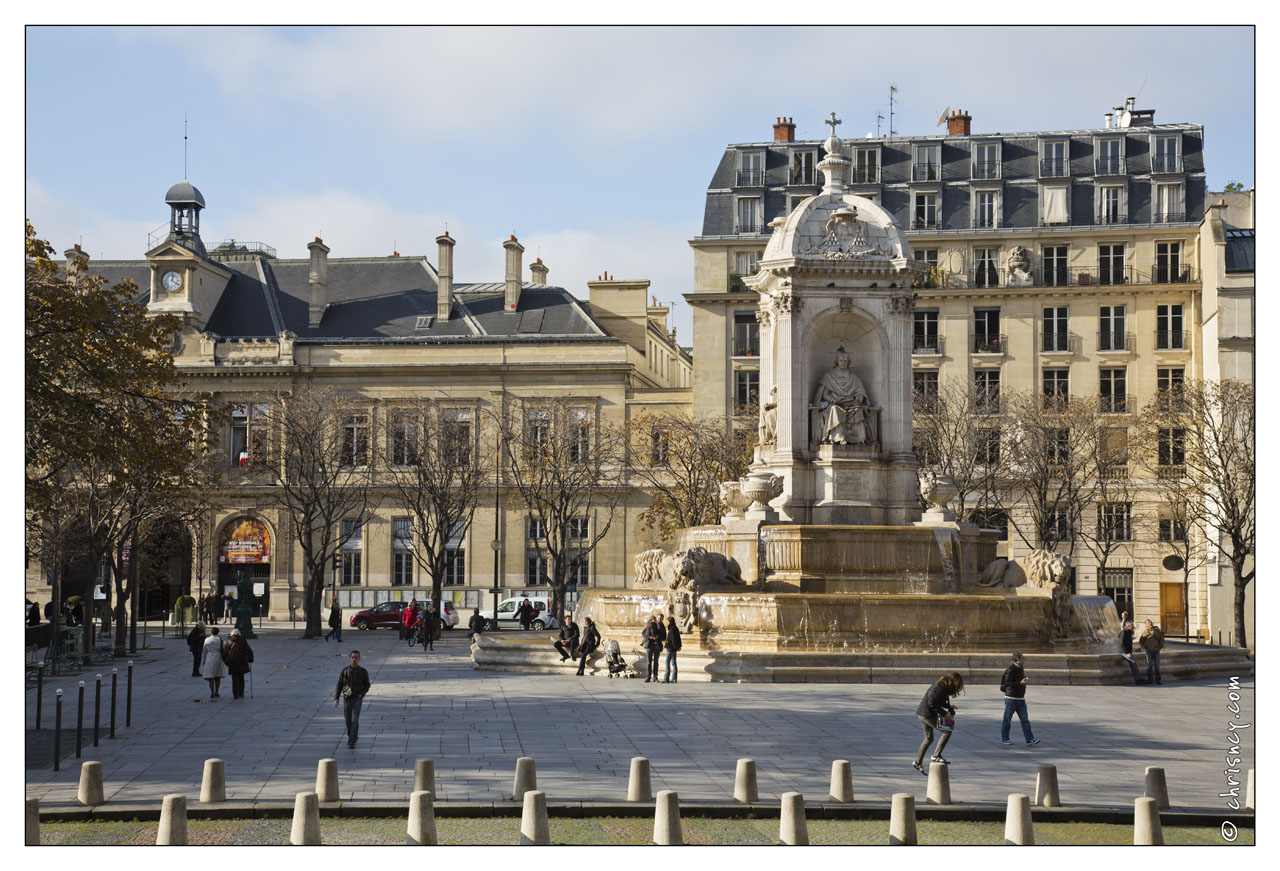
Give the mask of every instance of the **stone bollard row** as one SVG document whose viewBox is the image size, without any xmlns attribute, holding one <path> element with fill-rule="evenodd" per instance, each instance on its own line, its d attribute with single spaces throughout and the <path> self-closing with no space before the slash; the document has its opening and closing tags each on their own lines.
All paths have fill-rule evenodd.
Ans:
<svg viewBox="0 0 1280 871">
<path fill-rule="evenodd" d="M 537 789 L 535 759 L 528 757 L 521 757 L 517 760 L 511 800 L 520 802 L 526 792 Z"/>
<path fill-rule="evenodd" d="M 1034 845 L 1034 834 L 1030 799 L 1027 795 L 1019 794 L 1010 794 L 1008 798 L 1004 836 L 1004 844 L 1009 845 Z"/>
<path fill-rule="evenodd" d="M 658 793 L 656 798 L 653 842 L 658 845 L 682 845 L 683 841 L 678 792 L 671 790 L 663 790 Z"/>
<path fill-rule="evenodd" d="M 336 759 L 321 759 L 318 764 L 317 771 L 315 792 L 320 802 L 336 802 L 340 800 L 337 766 Z"/>
<path fill-rule="evenodd" d="M 748 758 L 739 758 L 737 762 L 733 797 L 736 802 L 751 803 L 759 801 L 755 760 Z"/>
<path fill-rule="evenodd" d="M 205 760 L 199 801 L 203 803 L 214 802 L 222 802 L 226 801 L 225 780 L 225 767 L 222 759 L 212 758 Z"/>
<path fill-rule="evenodd" d="M 157 832 L 156 845 L 188 845 L 186 796 L 179 794 L 168 794 L 163 797 L 161 813 Z"/>
<path fill-rule="evenodd" d="M 932 762 L 929 767 L 926 797 L 929 804 L 951 805 L 951 798 L 949 779 L 949 766 L 945 763 Z"/>
<path fill-rule="evenodd" d="M 290 845 L 317 845 L 321 844 L 319 817 L 319 800 L 316 792 L 301 792 L 296 795 L 290 838 Z"/>
<path fill-rule="evenodd" d="M 1163 845 L 1164 843 L 1157 799 L 1152 797 L 1142 797 L 1135 800 L 1134 827 L 1134 845 Z"/>
<path fill-rule="evenodd" d="M 39 845 L 40 839 L 39 798 L 27 798 L 25 802 L 25 845 L 30 846 Z"/>
<path fill-rule="evenodd" d="M 97 761 L 84 761 L 82 765 L 78 789 L 77 800 L 81 805 L 90 806 L 102 805 L 105 801 L 105 796 L 102 763 Z"/>
<path fill-rule="evenodd" d="M 1056 766 L 1052 765 L 1039 765 L 1036 782 L 1035 805 L 1043 807 L 1060 807 L 1060 799 Z"/>
<path fill-rule="evenodd" d="M 915 804 L 914 796 L 908 793 L 895 793 L 892 797 L 889 840 L 889 845 L 917 845 L 917 840 Z"/>
<path fill-rule="evenodd" d="M 406 845 L 438 845 L 433 803 L 434 797 L 433 793 L 423 790 L 414 790 L 410 795 L 409 815 Z"/>
<path fill-rule="evenodd" d="M 809 841 L 803 796 L 797 792 L 789 792 L 782 794 L 779 838 L 781 843 L 785 845 L 808 845 Z"/>
<path fill-rule="evenodd" d="M 855 801 L 850 762 L 846 760 L 834 760 L 832 764 L 829 793 L 832 800 L 841 803 L 851 803 Z"/>
<path fill-rule="evenodd" d="M 1166 809 L 1170 807 L 1170 803 L 1167 788 L 1164 768 L 1155 766 L 1145 768 L 1145 786 L 1144 797 L 1155 799 L 1158 809 Z"/>
<path fill-rule="evenodd" d="M 626 800 L 629 802 L 646 801 L 652 800 L 653 796 L 651 786 L 650 769 L 649 760 L 644 757 L 633 757 L 631 760 Z"/>
<path fill-rule="evenodd" d="M 548 817 L 545 792 L 537 790 L 529 790 L 524 793 L 521 823 L 520 840 L 520 845 L 550 845 Z"/>
</svg>

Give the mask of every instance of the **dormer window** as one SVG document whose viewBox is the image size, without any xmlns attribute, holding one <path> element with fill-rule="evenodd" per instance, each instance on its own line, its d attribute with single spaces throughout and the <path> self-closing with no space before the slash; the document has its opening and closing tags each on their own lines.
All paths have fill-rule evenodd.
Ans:
<svg viewBox="0 0 1280 871">
<path fill-rule="evenodd" d="M 737 176 L 737 186 L 763 186 L 763 172 L 764 166 L 763 153 L 758 151 L 740 152 L 740 164 Z"/>
<path fill-rule="evenodd" d="M 1069 175 L 1068 140 L 1050 140 L 1042 143 L 1041 177 L 1064 177 Z"/>
<path fill-rule="evenodd" d="M 936 181 L 940 179 L 940 148 L 936 145 L 916 145 L 915 150 L 915 160 L 912 177 L 913 181 Z"/>
<path fill-rule="evenodd" d="M 1096 141 L 1097 155 L 1095 159 L 1095 175 L 1118 175 L 1126 173 L 1123 152 L 1123 138 L 1110 138 Z"/>
<path fill-rule="evenodd" d="M 1151 170 L 1155 173 L 1173 173 L 1181 171 L 1179 140 L 1179 136 L 1155 136 L 1153 146 L 1151 164 Z"/>
<path fill-rule="evenodd" d="M 740 197 L 737 201 L 737 232 L 741 234 L 761 232 L 761 197 Z"/>
<path fill-rule="evenodd" d="M 792 152 L 789 182 L 793 185 L 816 185 L 815 163 L 816 153 L 810 150 Z"/>
<path fill-rule="evenodd" d="M 855 184 L 876 184 L 880 183 L 879 160 L 879 147 L 875 148 L 856 148 L 853 171 Z"/>
<path fill-rule="evenodd" d="M 972 179 L 1000 179 L 1000 143 L 996 143 L 978 143 L 974 145 L 973 152 Z"/>
</svg>

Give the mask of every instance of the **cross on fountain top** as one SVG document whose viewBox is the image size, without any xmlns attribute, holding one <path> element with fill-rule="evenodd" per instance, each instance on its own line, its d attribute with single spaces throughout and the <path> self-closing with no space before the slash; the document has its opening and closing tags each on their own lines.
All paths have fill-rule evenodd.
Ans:
<svg viewBox="0 0 1280 871">
<path fill-rule="evenodd" d="M 835 137 L 835 126 L 842 124 L 842 120 L 837 118 L 833 110 L 830 118 L 823 122 L 831 127 L 831 136 Z"/>
</svg>

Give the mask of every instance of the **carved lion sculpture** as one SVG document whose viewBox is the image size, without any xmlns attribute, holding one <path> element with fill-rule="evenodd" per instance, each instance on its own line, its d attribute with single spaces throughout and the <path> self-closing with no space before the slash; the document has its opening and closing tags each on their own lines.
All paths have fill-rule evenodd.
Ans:
<svg viewBox="0 0 1280 871">
<path fill-rule="evenodd" d="M 1070 568 L 1070 559 L 1061 555 L 1038 548 L 1016 561 L 997 559 L 985 568 L 977 584 L 984 586 L 997 586 L 1016 587 L 1026 585 L 1050 591 L 1056 633 L 1063 636 L 1069 631 L 1072 612 L 1072 595 L 1067 580 Z"/>
<path fill-rule="evenodd" d="M 702 547 L 694 547 L 668 555 L 660 550 L 650 550 L 637 555 L 635 561 L 637 585 L 652 585 L 661 581 L 667 588 L 668 612 L 675 615 L 683 631 L 688 632 L 696 625 L 698 596 L 706 588 L 729 584 L 743 584 L 740 567 L 735 559 L 709 551 Z"/>
</svg>

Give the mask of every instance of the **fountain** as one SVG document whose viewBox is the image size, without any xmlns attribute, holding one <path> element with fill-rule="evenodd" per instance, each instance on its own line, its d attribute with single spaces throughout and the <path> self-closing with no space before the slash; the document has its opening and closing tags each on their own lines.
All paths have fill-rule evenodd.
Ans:
<svg viewBox="0 0 1280 871">
<path fill-rule="evenodd" d="M 679 672 L 687 679 L 832 682 L 930 681 L 945 670 L 958 670 L 968 679 L 998 679 L 1013 649 L 1023 650 L 1040 683 L 1107 683 L 1129 678 L 1129 670 L 1114 651 L 1121 626 L 1110 598 L 1071 596 L 1066 558 L 1040 550 L 1019 561 L 1017 572 L 996 559 L 997 533 L 959 520 L 947 506 L 956 493 L 954 481 L 919 469 L 912 447 L 912 283 L 927 267 L 911 258 L 905 235 L 885 209 L 843 189 L 849 162 L 834 132 L 835 116 L 819 168 L 827 179 L 823 190 L 769 225 L 774 229 L 756 274 L 746 281 L 759 296 L 760 390 L 771 399 L 762 409 L 759 446 L 747 477 L 722 484 L 722 523 L 681 530 L 671 550 L 638 554 L 634 589 L 585 591 L 577 615 L 592 617 L 605 639 L 615 638 L 640 661 L 639 629 L 654 610 L 676 615 L 685 632 Z M 548 641 L 485 637 L 472 650 L 481 668 L 562 671 Z M 1199 675 L 1240 673 L 1239 655 L 1218 658 L 1202 649 L 1194 658 Z M 1165 655 L 1163 672 L 1178 674 L 1174 656 Z"/>
</svg>

